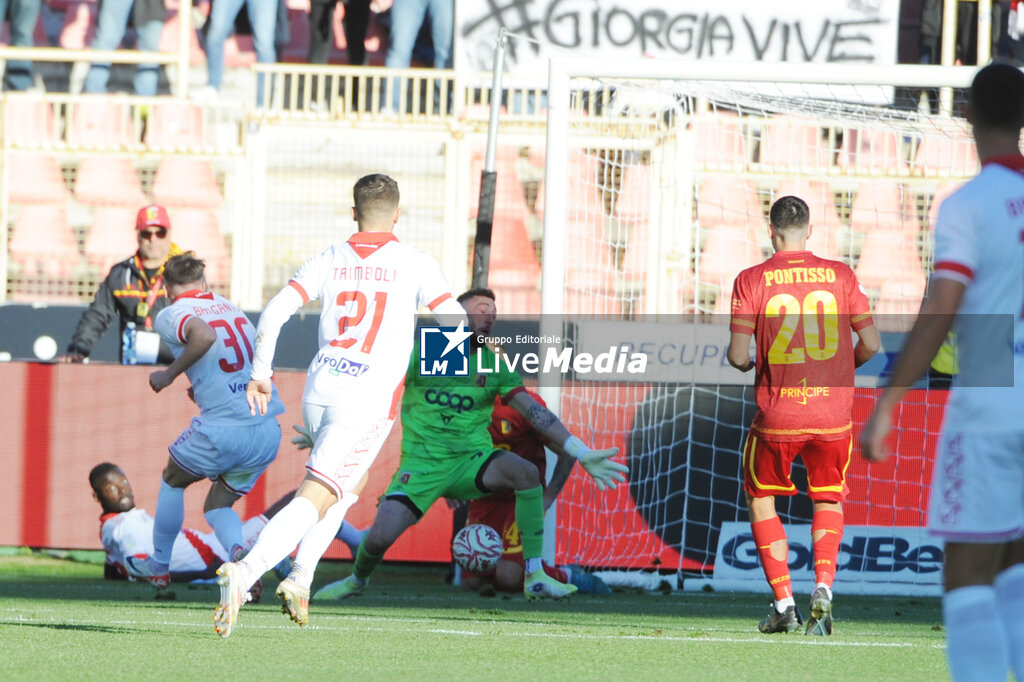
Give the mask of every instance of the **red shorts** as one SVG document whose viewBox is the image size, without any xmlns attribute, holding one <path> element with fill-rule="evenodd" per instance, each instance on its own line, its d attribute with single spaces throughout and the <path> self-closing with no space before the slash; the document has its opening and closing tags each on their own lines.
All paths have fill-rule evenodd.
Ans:
<svg viewBox="0 0 1024 682">
<path fill-rule="evenodd" d="M 842 502 L 848 493 L 845 476 L 852 454 L 852 432 L 837 440 L 821 440 L 811 437 L 801 441 L 786 442 L 766 441 L 751 429 L 743 451 L 744 491 L 753 498 L 778 495 L 793 496 L 797 490 L 790 477 L 792 463 L 798 454 L 802 459 L 808 471 L 808 495 L 813 500 L 828 502 Z"/>
<path fill-rule="evenodd" d="M 492 527 L 501 535 L 503 542 L 503 552 L 501 560 L 512 561 L 524 566 L 522 555 L 522 545 L 519 530 L 515 520 L 515 500 L 502 499 L 493 497 L 486 497 L 471 501 L 466 525 L 483 524 Z M 463 575 L 476 575 L 466 573 Z"/>
</svg>

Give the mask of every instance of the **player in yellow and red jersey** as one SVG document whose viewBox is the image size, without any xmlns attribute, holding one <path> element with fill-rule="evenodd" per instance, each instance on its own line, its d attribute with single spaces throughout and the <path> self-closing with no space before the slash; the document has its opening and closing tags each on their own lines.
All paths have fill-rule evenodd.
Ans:
<svg viewBox="0 0 1024 682">
<path fill-rule="evenodd" d="M 495 589 L 506 592 L 517 592 L 523 590 L 524 570 L 523 549 L 519 529 L 515 519 L 515 494 L 511 491 L 500 491 L 470 502 L 467 524 L 483 524 L 494 528 L 503 539 L 503 554 L 496 566 L 485 574 L 463 572 L 462 583 L 464 589 L 476 591 L 490 582 Z M 553 504 L 570 475 L 575 459 L 541 436 L 519 412 L 502 402 L 500 398 L 495 400 L 491 420 L 488 430 L 496 447 L 511 451 L 537 467 L 542 482 L 546 480 L 546 445 L 559 455 L 550 481 L 543 483 L 543 504 L 545 511 Z M 543 567 L 546 573 L 557 580 L 575 585 L 580 593 L 607 594 L 610 590 L 599 577 L 584 572 L 579 566 L 557 567 L 544 563 Z M 547 405 L 537 393 L 527 390 L 530 396 L 542 406 Z"/>
<path fill-rule="evenodd" d="M 790 195 L 776 201 L 771 208 L 769 231 L 775 254 L 764 263 L 742 271 L 734 281 L 728 362 L 743 372 L 756 367 L 755 389 L 757 408 L 743 452 L 744 485 L 753 533 L 764 572 L 775 597 L 774 607 L 759 626 L 760 632 L 790 632 L 803 624 L 793 598 L 787 561 L 788 547 L 785 531 L 775 509 L 775 495 L 795 495 L 797 491 L 790 478 L 791 464 L 799 454 L 808 470 L 808 494 L 814 505 L 812 532 L 816 584 L 806 634 L 829 635 L 832 630 L 831 601 L 836 562 L 843 529 L 842 503 L 848 491 L 844 477 L 852 451 L 851 422 L 854 370 L 878 352 L 880 340 L 870 314 L 868 300 L 851 269 L 841 262 L 823 259 L 806 250 L 806 241 L 811 231 L 807 203 Z M 749 358 L 750 335 L 757 342 L 755 359 Z M 849 328 L 858 333 L 859 340 L 855 348 Z"/>
</svg>

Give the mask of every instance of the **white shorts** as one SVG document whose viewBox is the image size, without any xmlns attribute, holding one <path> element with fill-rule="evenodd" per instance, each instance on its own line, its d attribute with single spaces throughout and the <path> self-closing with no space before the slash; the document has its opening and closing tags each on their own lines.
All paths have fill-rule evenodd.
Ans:
<svg viewBox="0 0 1024 682">
<path fill-rule="evenodd" d="M 193 418 L 191 424 L 168 449 L 171 457 L 181 468 L 194 475 L 221 481 L 229 489 L 240 494 L 248 493 L 260 476 L 275 459 L 281 439 L 281 428 L 275 419 L 268 418 L 254 424 L 238 426 L 204 424 L 200 418 Z"/>
<path fill-rule="evenodd" d="M 932 533 L 953 542 L 994 543 L 1010 541 L 1024 536 L 1024 433 L 987 434 L 952 432 L 942 434 L 932 478 L 929 507 L 928 526 Z"/>
<path fill-rule="evenodd" d="M 376 410 L 317 405 L 303 402 L 303 417 L 307 428 L 312 432 L 314 444 L 305 469 L 333 489 L 340 500 L 344 492 L 350 492 L 357 486 L 372 464 L 391 431 L 395 419 L 388 417 L 389 406 Z"/>
</svg>

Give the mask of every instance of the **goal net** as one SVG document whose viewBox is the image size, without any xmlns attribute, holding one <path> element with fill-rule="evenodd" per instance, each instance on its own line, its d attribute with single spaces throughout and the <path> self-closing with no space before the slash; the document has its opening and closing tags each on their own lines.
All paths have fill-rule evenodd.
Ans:
<svg viewBox="0 0 1024 682">
<path fill-rule="evenodd" d="M 608 63 L 564 59 L 551 62 L 546 171 L 537 207 L 544 210 L 542 325 L 569 330 L 579 346 L 601 321 L 601 339 L 647 352 L 649 363 L 642 381 L 592 381 L 564 377 L 544 394 L 572 431 L 597 447 L 618 446 L 630 468 L 629 485 L 601 494 L 577 471 L 558 504 L 557 562 L 604 568 L 609 579 L 648 585 L 710 584 L 727 589 L 764 589 L 742 492 L 741 449 L 754 411 L 752 377 L 735 372 L 724 363 L 732 281 L 740 271 L 770 256 L 767 211 L 777 197 L 796 194 L 809 204 L 813 229 L 809 249 L 852 266 L 871 302 L 885 351 L 858 371 L 854 414 L 855 434 L 871 410 L 878 382 L 918 311 L 932 261 L 932 229 L 941 199 L 977 171 L 978 163 L 963 112 L 962 93 L 974 69 L 656 63 L 651 60 Z M 907 397 L 897 417 L 896 455 L 888 464 L 867 466 L 855 451 L 848 472 L 847 527 L 839 562 L 844 591 L 939 593 L 942 547 L 923 530 L 933 454 L 947 391 L 922 385 Z M 777 498 L 780 515 L 789 529 L 794 584 L 813 583 L 810 534 L 811 502 L 802 494 Z M 798 460 L 792 478 L 806 492 L 806 473 Z"/>
</svg>

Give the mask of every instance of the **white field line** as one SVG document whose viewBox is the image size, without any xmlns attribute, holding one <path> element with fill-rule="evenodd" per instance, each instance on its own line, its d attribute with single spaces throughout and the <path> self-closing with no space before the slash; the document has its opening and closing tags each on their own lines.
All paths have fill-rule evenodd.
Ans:
<svg viewBox="0 0 1024 682">
<path fill-rule="evenodd" d="M 503 628 L 496 632 L 492 627 L 485 630 L 402 627 L 414 623 L 433 623 L 435 620 L 382 617 L 342 616 L 321 613 L 316 619 L 322 621 L 345 621 L 348 625 L 312 624 L 303 629 L 330 632 L 347 632 L 354 628 L 364 632 L 417 633 L 472 637 L 489 636 L 606 641 L 633 641 L 687 643 L 742 643 L 807 646 L 907 648 L 923 648 L 944 649 L 944 644 L 933 642 L 924 643 L 848 640 L 841 637 L 830 638 L 804 637 L 774 637 L 758 636 L 744 637 L 710 634 L 708 628 L 680 628 L 685 632 L 694 633 L 689 635 L 606 634 L 548 631 L 536 632 Z M 140 627 L 160 626 L 205 629 L 207 625 L 199 622 L 123 620 L 108 619 L 100 620 L 55 618 L 41 619 L 21 617 L 0 619 L 0 625 L 19 625 L 23 623 L 51 622 L 72 625 Z M 244 618 L 237 626 L 236 636 L 244 636 L 244 630 L 297 630 L 296 626 L 286 623 L 271 625 L 247 622 Z M 604 624 L 594 627 L 611 628 L 622 627 L 614 624 Z M 492 625 L 506 624 L 501 621 L 486 621 Z M 211 638 L 216 636 L 209 625 Z M 387 627 L 378 626 L 381 622 L 388 623 Z M 542 627 L 558 627 L 544 623 Z"/>
</svg>

